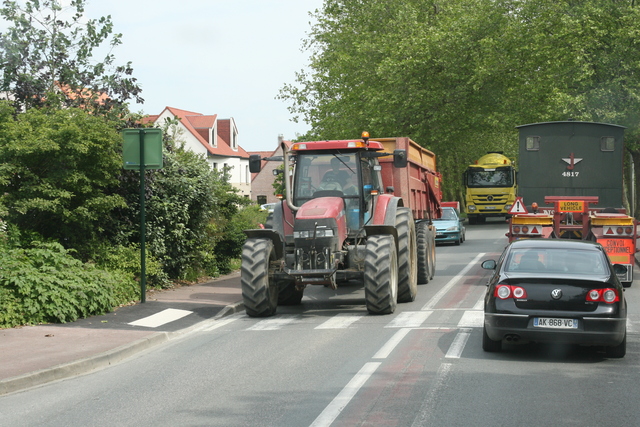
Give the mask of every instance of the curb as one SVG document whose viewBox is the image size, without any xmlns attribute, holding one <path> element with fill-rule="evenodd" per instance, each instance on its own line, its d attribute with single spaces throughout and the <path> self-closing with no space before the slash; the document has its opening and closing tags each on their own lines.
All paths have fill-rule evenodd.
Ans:
<svg viewBox="0 0 640 427">
<path fill-rule="evenodd" d="M 105 368 L 123 361 L 141 352 L 152 348 L 176 338 L 186 335 L 202 327 L 202 323 L 212 322 L 237 313 L 245 309 L 242 301 L 224 307 L 213 319 L 203 321 L 183 330 L 175 332 L 159 332 L 131 343 L 126 344 L 106 352 L 75 361 L 10 378 L 0 381 L 0 396 L 1 396 L 39 386 L 47 383 L 85 374 Z"/>
</svg>

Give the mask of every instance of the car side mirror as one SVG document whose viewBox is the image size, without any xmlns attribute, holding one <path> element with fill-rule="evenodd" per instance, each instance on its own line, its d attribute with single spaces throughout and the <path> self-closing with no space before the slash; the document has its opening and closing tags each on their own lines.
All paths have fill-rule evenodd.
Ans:
<svg viewBox="0 0 640 427">
<path fill-rule="evenodd" d="M 622 275 L 626 274 L 628 270 L 626 266 L 621 264 L 613 264 L 613 269 L 616 275 Z"/>
<path fill-rule="evenodd" d="M 481 266 L 483 269 L 494 270 L 496 269 L 497 264 L 495 260 L 487 260 L 483 262 L 482 262 Z"/>
</svg>

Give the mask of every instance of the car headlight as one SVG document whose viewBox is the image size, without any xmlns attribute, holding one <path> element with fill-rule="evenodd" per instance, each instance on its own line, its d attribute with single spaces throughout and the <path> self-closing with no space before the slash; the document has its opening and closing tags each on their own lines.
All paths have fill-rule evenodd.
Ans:
<svg viewBox="0 0 640 427">
<path fill-rule="evenodd" d="M 467 208 L 470 212 L 474 212 L 476 209 L 477 208 L 473 205 L 468 205 Z"/>
<path fill-rule="evenodd" d="M 445 230 L 448 231 L 458 231 L 458 226 L 452 226 L 450 227 L 449 227 Z"/>
</svg>

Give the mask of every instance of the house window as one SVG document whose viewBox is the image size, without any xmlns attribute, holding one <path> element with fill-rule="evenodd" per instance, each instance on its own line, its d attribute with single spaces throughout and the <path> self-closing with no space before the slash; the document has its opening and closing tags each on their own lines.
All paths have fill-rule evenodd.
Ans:
<svg viewBox="0 0 640 427">
<path fill-rule="evenodd" d="M 601 151 L 614 151 L 615 147 L 615 138 L 613 137 L 606 137 L 606 136 L 601 138 Z"/>
<path fill-rule="evenodd" d="M 249 183 L 250 181 L 250 177 L 249 166 L 245 166 L 246 176 L 246 183 Z"/>
<path fill-rule="evenodd" d="M 257 204 L 262 205 L 267 203 L 267 196 L 263 195 L 259 195 L 258 197 L 257 195 Z"/>
<path fill-rule="evenodd" d="M 526 150 L 529 151 L 539 151 L 540 149 L 540 137 L 538 136 L 527 136 L 526 141 Z"/>
<path fill-rule="evenodd" d="M 216 170 L 218 169 L 218 165 L 215 161 L 213 164 L 213 169 Z"/>
</svg>

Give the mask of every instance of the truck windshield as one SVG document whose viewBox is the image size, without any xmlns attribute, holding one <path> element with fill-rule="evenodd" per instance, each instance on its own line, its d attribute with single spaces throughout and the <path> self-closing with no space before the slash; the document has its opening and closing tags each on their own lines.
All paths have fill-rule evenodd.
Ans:
<svg viewBox="0 0 640 427">
<path fill-rule="evenodd" d="M 360 190 L 358 183 L 358 170 L 355 153 L 343 154 L 314 154 L 298 153 L 297 157 L 294 187 L 294 201 L 326 196 L 353 197 L 359 196 Z"/>
<path fill-rule="evenodd" d="M 476 168 L 468 168 L 466 175 L 466 185 L 471 188 L 486 187 L 511 187 L 514 185 L 513 180 L 513 174 L 511 168 L 484 169 Z"/>
</svg>

